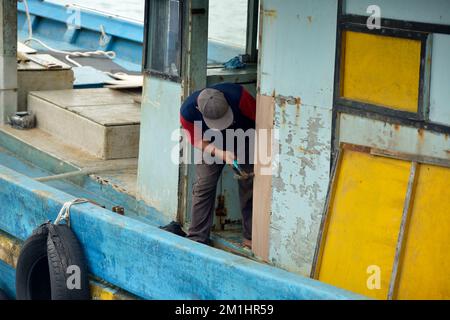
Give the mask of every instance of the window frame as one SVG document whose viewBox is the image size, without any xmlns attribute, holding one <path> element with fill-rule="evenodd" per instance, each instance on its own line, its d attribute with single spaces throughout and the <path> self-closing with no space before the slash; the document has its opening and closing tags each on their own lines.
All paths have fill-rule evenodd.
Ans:
<svg viewBox="0 0 450 320">
<path fill-rule="evenodd" d="M 429 43 L 430 33 L 411 31 L 400 29 L 383 28 L 371 30 L 365 25 L 349 22 L 342 22 L 339 27 L 337 43 L 336 72 L 334 100 L 335 105 L 357 110 L 376 113 L 384 116 L 423 121 L 428 120 L 429 108 L 429 104 L 424 103 L 426 100 L 425 83 L 428 82 L 426 68 L 427 53 L 429 49 Z M 418 88 L 419 92 L 418 99 L 418 112 L 412 112 L 395 109 L 386 105 L 381 105 L 348 99 L 341 96 L 344 68 L 343 69 L 344 57 L 343 49 L 344 41 L 344 31 L 350 31 L 369 34 L 399 38 L 417 40 L 421 42 L 421 58 L 419 74 L 419 83 Z"/>
<path fill-rule="evenodd" d="M 182 82 L 184 66 L 183 60 L 184 40 L 184 13 L 186 4 L 184 0 L 176 0 L 180 3 L 179 14 L 179 39 L 180 43 L 179 58 L 178 56 L 180 62 L 178 75 L 175 75 L 153 69 L 150 65 L 150 57 L 149 55 L 151 51 L 150 36 L 150 2 L 159 0 L 145 0 L 145 10 L 144 27 L 143 60 L 142 71 L 145 75 L 152 76 L 165 80 L 180 83 Z M 170 1 L 172 0 L 165 0 Z"/>
</svg>

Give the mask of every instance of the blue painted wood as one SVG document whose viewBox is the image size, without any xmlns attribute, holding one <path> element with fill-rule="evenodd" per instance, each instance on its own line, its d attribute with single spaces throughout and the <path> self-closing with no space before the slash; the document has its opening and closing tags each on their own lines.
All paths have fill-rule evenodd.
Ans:
<svg viewBox="0 0 450 320">
<path fill-rule="evenodd" d="M 362 299 L 362 297 L 325 284 L 243 258 L 175 236 L 159 229 L 113 213 L 90 204 L 82 204 L 72 208 L 72 227 L 85 251 L 91 272 L 96 276 L 143 298 L 170 299 Z M 0 196 L 1 210 L 0 229 L 22 240 L 26 239 L 35 227 L 49 219 L 54 219 L 64 201 L 72 200 L 72 196 L 30 179 L 6 167 L 0 166 Z"/>
<path fill-rule="evenodd" d="M 16 295 L 15 284 L 15 271 L 12 267 L 0 260 L 0 289 L 4 291 L 8 296 L 9 298 L 14 299 L 15 299 Z"/>
<path fill-rule="evenodd" d="M 33 23 L 34 37 L 43 41 L 52 47 L 60 50 L 75 51 L 98 50 L 96 49 L 116 51 L 117 57 L 114 61 L 125 69 L 135 72 L 140 72 L 142 67 L 143 23 L 108 15 L 93 11 L 81 10 L 79 17 L 80 29 L 68 29 L 67 22 L 74 13 L 63 6 L 38 0 L 28 0 L 31 16 Z M 245 51 L 245 49 L 216 41 L 210 40 L 208 44 L 208 63 L 222 63 Z M 18 31 L 20 40 L 25 41 L 28 37 L 28 26 L 26 20 L 24 4 L 18 1 Z M 102 25 L 106 33 L 111 39 L 106 47 L 99 47 Z M 38 49 L 45 49 L 36 44 L 32 45 Z"/>
<path fill-rule="evenodd" d="M 143 42 L 142 23 L 138 23 L 112 16 L 108 16 L 91 11 L 86 11 L 80 10 L 80 22 L 83 28 L 97 32 L 100 32 L 100 25 L 103 25 L 107 34 L 136 42 Z M 65 25 L 72 13 L 64 6 L 39 0 L 28 0 L 29 10 L 32 15 L 51 18 L 51 20 L 57 21 L 62 23 Z M 25 8 L 22 2 L 18 2 L 18 10 L 23 13 L 25 12 Z"/>
<path fill-rule="evenodd" d="M 110 185 L 106 185 L 98 182 L 89 177 L 75 177 L 69 181 L 65 180 L 48 181 L 46 184 L 74 196 L 89 199 L 102 205 L 109 209 L 115 206 L 123 206 L 127 216 L 132 217 L 140 221 L 151 224 L 155 226 L 161 226 L 170 223 L 169 219 L 165 219 L 163 215 L 155 209 L 147 206 L 142 201 L 138 201 L 133 197 L 124 193 L 119 192 Z M 8 144 L 8 139 L 0 139 L 0 163 L 4 166 L 32 178 L 45 177 L 54 174 L 51 170 L 62 165 L 48 165 L 53 161 L 58 161 L 49 155 L 34 153 L 26 150 L 34 150 L 34 148 L 25 144 L 19 143 L 16 139 L 16 144 L 19 145 L 20 152 L 19 156 L 2 147 L 3 145 L 6 147 L 14 145 L 12 139 Z M 48 169 L 41 169 L 39 166 L 44 164 Z M 0 137 L 9 137 L 8 135 L 0 133 Z M 27 160 L 22 159 L 21 156 L 26 158 Z M 26 157 L 31 154 L 33 157 Z M 68 171 L 75 171 L 75 168 Z M 17 147 L 12 150 L 17 150 L 18 146 Z M 120 185 L 120 182 L 115 183 Z"/>
</svg>

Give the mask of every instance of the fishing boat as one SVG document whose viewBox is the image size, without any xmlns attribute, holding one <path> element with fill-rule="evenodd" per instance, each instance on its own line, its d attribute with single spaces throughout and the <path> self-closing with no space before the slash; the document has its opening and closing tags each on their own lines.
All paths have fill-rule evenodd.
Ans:
<svg viewBox="0 0 450 320">
<path fill-rule="evenodd" d="M 450 6 L 440 0 L 426 4 L 420 1 L 379 1 L 375 8 L 369 1 L 335 0 L 248 0 L 246 48 L 241 48 L 208 39 L 208 1 L 146 0 L 144 23 L 76 6 L 66 7 L 44 1 L 32 0 L 0 4 L 0 49 L 2 72 L 0 86 L 0 288 L 12 298 L 16 297 L 16 265 L 24 241 L 43 223 L 55 220 L 64 204 L 71 203 L 69 226 L 82 246 L 90 276 L 92 299 L 450 299 L 449 250 L 450 113 L 446 107 L 450 97 L 445 89 L 449 82 Z M 192 188 L 195 166 L 187 161 L 193 153 L 180 132 L 179 111 L 182 101 L 195 91 L 220 82 L 239 83 L 257 98 L 257 141 L 263 141 L 260 131 L 269 136 L 268 154 L 259 155 L 255 167 L 252 250 L 243 247 L 237 183 L 230 167 L 225 170 L 219 184 L 211 247 L 201 244 L 160 229 L 174 220 L 184 227 L 189 226 Z M 35 128 L 22 128 L 13 121 L 27 116 L 35 118 Z M 239 66 L 223 64 L 233 58 Z"/>
</svg>

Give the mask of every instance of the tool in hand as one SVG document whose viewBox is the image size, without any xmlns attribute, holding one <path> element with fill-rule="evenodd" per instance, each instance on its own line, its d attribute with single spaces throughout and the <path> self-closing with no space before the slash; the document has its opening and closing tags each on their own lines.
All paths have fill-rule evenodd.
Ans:
<svg viewBox="0 0 450 320">
<path fill-rule="evenodd" d="M 248 173 L 243 170 L 240 166 L 237 160 L 234 160 L 232 167 L 235 173 L 235 174 L 234 178 L 238 180 L 246 180 L 250 179 L 254 177 L 254 173 Z"/>
</svg>

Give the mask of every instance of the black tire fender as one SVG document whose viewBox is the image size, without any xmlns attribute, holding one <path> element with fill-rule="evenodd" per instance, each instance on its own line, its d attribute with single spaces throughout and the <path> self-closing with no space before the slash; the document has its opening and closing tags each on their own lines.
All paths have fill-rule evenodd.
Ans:
<svg viewBox="0 0 450 320">
<path fill-rule="evenodd" d="M 51 300 L 51 295 L 50 278 L 48 264 L 47 250 L 48 226 L 49 225 L 45 224 L 36 229 L 33 233 L 31 237 L 26 240 L 21 250 L 16 269 L 16 294 L 17 300 Z"/>
<path fill-rule="evenodd" d="M 48 236 L 46 249 L 48 254 L 48 261 L 51 291 L 51 300 L 90 300 L 90 292 L 87 266 L 83 252 L 78 240 L 70 228 L 66 225 L 51 225 L 48 226 Z"/>
</svg>

